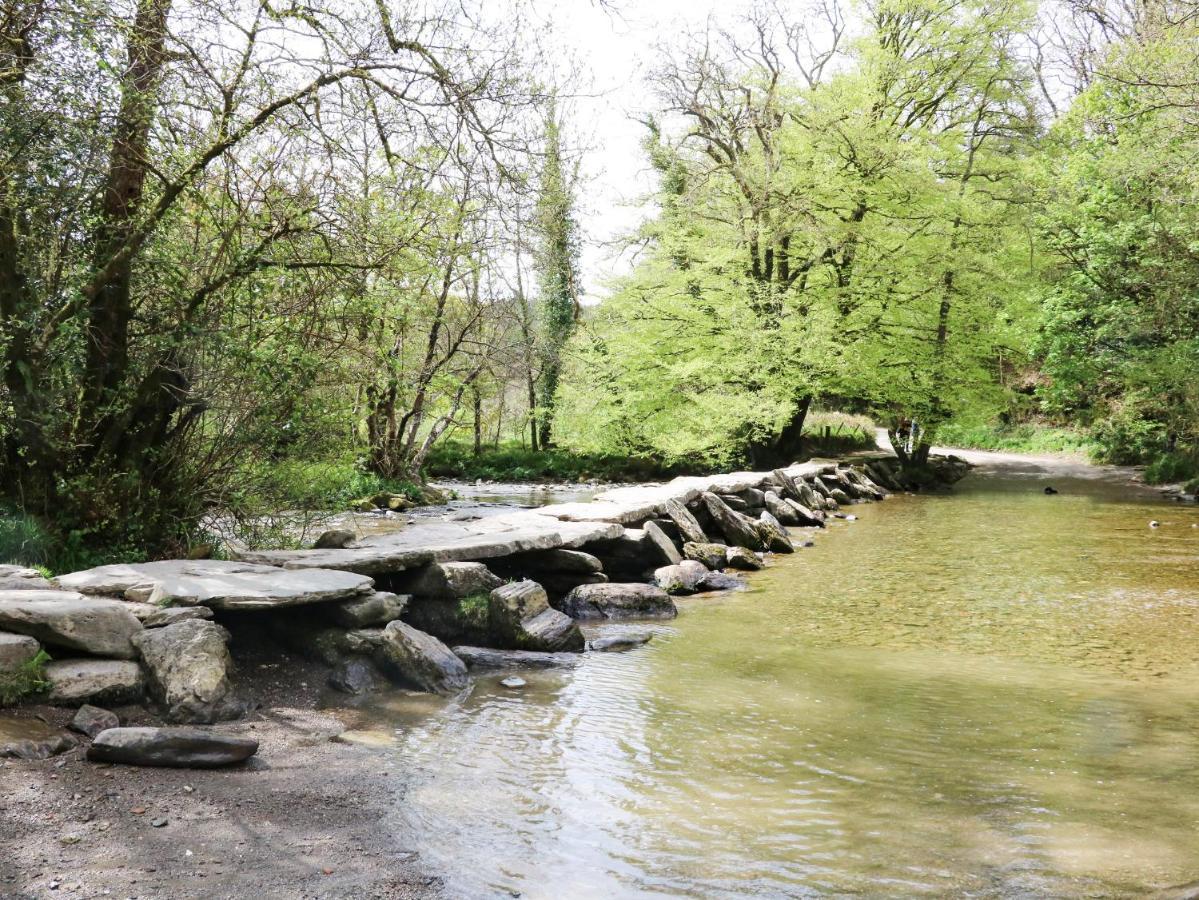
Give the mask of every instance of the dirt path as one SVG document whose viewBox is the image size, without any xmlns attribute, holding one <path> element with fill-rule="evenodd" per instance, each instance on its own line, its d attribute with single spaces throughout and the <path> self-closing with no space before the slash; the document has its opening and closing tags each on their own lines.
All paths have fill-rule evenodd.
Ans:
<svg viewBox="0 0 1199 900">
<path fill-rule="evenodd" d="M 44 761 L 0 760 L 0 898 L 232 898 L 248 900 L 271 898 L 412 898 L 441 896 L 438 879 L 422 871 L 419 859 L 388 826 L 390 812 L 403 801 L 404 777 L 399 762 L 378 751 L 336 740 L 353 712 L 330 713 L 287 707 L 266 710 L 220 729 L 259 739 L 260 752 L 247 766 L 221 770 L 178 770 L 99 765 L 85 761 L 81 749 Z M 68 721 L 70 712 L 46 707 L 22 709 L 21 715 L 42 715 L 56 725 Z"/>
</svg>

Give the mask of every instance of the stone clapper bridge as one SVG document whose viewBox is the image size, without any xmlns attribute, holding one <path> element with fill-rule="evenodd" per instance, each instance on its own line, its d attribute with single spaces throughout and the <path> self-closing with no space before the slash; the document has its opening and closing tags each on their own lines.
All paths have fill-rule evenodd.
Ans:
<svg viewBox="0 0 1199 900">
<path fill-rule="evenodd" d="M 560 504 L 461 522 L 421 523 L 399 532 L 368 537 L 338 549 L 244 552 L 237 561 L 177 560 L 100 567 L 45 580 L 32 570 L 0 565 L 0 675 L 29 663 L 45 645 L 53 660 L 45 665 L 42 701 L 67 706 L 148 701 L 171 724 L 197 725 L 236 718 L 247 708 L 234 692 L 228 630 L 252 612 L 287 649 L 329 666 L 329 684 L 350 693 L 366 692 L 383 679 L 428 692 L 455 693 L 469 685 L 469 669 L 570 665 L 582 650 L 621 649 L 645 642 L 646 636 L 606 638 L 586 645 L 578 620 L 670 618 L 678 614 L 672 595 L 740 587 L 744 583 L 727 569 L 759 569 L 766 552 L 793 552 L 787 525 L 819 527 L 841 507 L 910 487 L 893 458 L 876 456 L 841 462 L 815 461 L 775 470 L 677 478 L 665 484 L 616 488 L 600 493 L 592 502 Z M 970 466 L 954 456 L 934 459 L 941 481 L 957 481 Z"/>
</svg>

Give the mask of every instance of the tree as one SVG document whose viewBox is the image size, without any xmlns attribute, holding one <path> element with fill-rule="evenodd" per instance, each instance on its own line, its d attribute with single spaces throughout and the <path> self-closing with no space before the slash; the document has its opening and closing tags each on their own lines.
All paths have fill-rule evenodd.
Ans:
<svg viewBox="0 0 1199 900">
<path fill-rule="evenodd" d="M 540 176 L 536 218 L 538 244 L 535 262 L 538 279 L 538 308 L 540 324 L 540 400 L 537 412 L 537 441 L 542 448 L 552 447 L 555 405 L 562 364 L 561 355 L 580 315 L 579 248 L 578 226 L 575 213 L 574 186 L 576 175 L 570 168 L 562 143 L 562 126 L 555 101 L 552 96 L 546 115 L 544 161 Z"/>
<path fill-rule="evenodd" d="M 50 0 L 7 0 L 0 9 L 0 153 L 0 326 L 2 499 L 84 533 L 87 542 L 117 541 L 139 526 L 148 540 L 162 546 L 186 532 L 214 499 L 230 497 L 228 477 L 249 447 L 268 449 L 292 439 L 304 392 L 316 385 L 340 338 L 339 309 L 402 248 L 377 242 L 347 200 L 363 192 L 361 123 L 368 123 L 376 141 L 366 165 L 430 170 L 466 157 L 501 178 L 510 171 L 522 129 L 514 38 L 479 9 L 464 15 L 458 3 L 429 8 L 350 7 L 322 0 L 302 7 L 223 0 L 138 0 L 129 19 L 118 6 Z"/>
</svg>

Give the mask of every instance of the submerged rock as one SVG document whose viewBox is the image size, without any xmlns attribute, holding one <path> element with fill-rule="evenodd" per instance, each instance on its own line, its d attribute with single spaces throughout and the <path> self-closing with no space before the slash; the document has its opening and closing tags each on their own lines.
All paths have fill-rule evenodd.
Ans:
<svg viewBox="0 0 1199 900">
<path fill-rule="evenodd" d="M 564 600 L 564 611 L 575 619 L 610 619 L 639 617 L 646 618 L 672 618 L 677 616 L 677 608 L 668 594 L 657 586 L 637 583 L 610 583 L 593 585 L 582 585 L 571 591 Z"/>
<path fill-rule="evenodd" d="M 259 744 L 255 740 L 198 729 L 141 727 L 110 728 L 98 734 L 87 752 L 87 758 L 91 761 L 146 766 L 190 768 L 211 768 L 232 765 L 243 762 L 257 752 Z"/>
<path fill-rule="evenodd" d="M 70 591 L 26 590 L 0 593 L 0 629 L 31 636 L 45 643 L 81 651 L 99 656 L 132 659 L 136 654 L 131 638 L 143 630 L 143 626 L 121 601 L 92 598 Z"/>
<path fill-rule="evenodd" d="M 593 652 L 619 652 L 645 645 L 652 640 L 653 634 L 649 632 L 631 632 L 600 637 L 589 641 L 586 649 Z"/>
<path fill-rule="evenodd" d="M 232 660 L 227 647 L 228 631 L 216 623 L 202 620 L 188 620 L 161 628 L 149 629 L 134 639 L 147 669 L 150 694 L 163 707 L 167 721 L 189 724 L 209 724 L 216 721 L 238 717 L 245 708 L 234 700 L 229 676 Z"/>
<path fill-rule="evenodd" d="M 0 758 L 12 758 L 28 760 L 42 760 L 73 749 L 79 742 L 77 738 L 63 730 L 36 719 L 9 717 L 0 717 Z"/>
<path fill-rule="evenodd" d="M 741 578 L 721 572 L 711 571 L 706 574 L 700 586 L 700 591 L 720 591 L 744 589 L 748 586 Z"/>
<path fill-rule="evenodd" d="M 89 702 L 102 703 L 121 703 L 140 699 L 144 695 L 145 683 L 141 667 L 133 661 L 97 659 L 69 659 L 52 661 L 46 664 L 43 676 L 48 685 L 47 698 L 52 704 L 73 705 Z"/>
<path fill-rule="evenodd" d="M 539 651 L 559 651 L 582 650 L 584 645 L 583 635 L 570 617 L 549 606 L 547 593 L 537 582 L 526 580 L 502 585 L 491 592 L 489 598 L 489 615 L 492 632 L 498 641 L 516 648 Z"/>
<path fill-rule="evenodd" d="M 546 652 L 522 650 L 511 650 L 466 646 L 455 646 L 452 651 L 471 669 L 498 669 L 514 667 L 544 668 L 561 667 L 576 665 L 580 660 L 580 655 L 572 652 Z"/>
<path fill-rule="evenodd" d="M 84 704 L 78 710 L 69 725 L 70 729 L 92 738 L 104 730 L 119 727 L 120 723 L 117 715 L 109 710 L 88 704 Z"/>
<path fill-rule="evenodd" d="M 686 559 L 698 562 L 712 570 L 718 570 L 723 568 L 727 565 L 726 546 L 722 544 L 712 543 L 701 543 L 687 542 L 683 548 L 683 554 Z"/>
<path fill-rule="evenodd" d="M 524 687 L 528 684 L 524 679 L 517 676 L 510 676 L 501 680 L 500 684 L 505 687 L 511 689 L 516 689 Z"/>
</svg>

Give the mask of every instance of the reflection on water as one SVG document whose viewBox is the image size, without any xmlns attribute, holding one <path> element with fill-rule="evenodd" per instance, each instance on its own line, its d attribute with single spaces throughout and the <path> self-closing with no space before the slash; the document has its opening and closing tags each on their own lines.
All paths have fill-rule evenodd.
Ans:
<svg viewBox="0 0 1199 900">
<path fill-rule="evenodd" d="M 452 896 L 597 897 L 667 895 L 701 897 L 830 895 L 1113 896 L 1199 879 L 1199 622 L 1199 512 L 1095 481 L 1057 477 L 1058 496 L 1045 497 L 1039 481 L 983 474 L 967 480 L 953 497 L 898 498 L 854 509 L 862 519 L 817 536 L 817 544 L 754 576 L 751 592 L 681 600 L 682 614 L 641 651 L 592 655 L 573 671 L 523 673 L 529 686 L 515 692 L 486 677 L 466 697 L 450 702 L 395 696 L 373 709 L 375 724 L 395 734 L 394 751 L 413 775 L 394 825 L 402 841 L 448 878 Z"/>
</svg>

